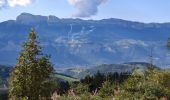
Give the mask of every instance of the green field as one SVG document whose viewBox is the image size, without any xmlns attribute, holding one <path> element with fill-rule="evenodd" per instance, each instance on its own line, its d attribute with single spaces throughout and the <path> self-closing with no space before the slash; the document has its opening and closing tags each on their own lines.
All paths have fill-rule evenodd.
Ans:
<svg viewBox="0 0 170 100">
<path fill-rule="evenodd" d="M 79 81 L 79 79 L 74 78 L 70 76 L 64 75 L 59 73 L 55 73 L 54 76 L 56 78 L 64 80 L 70 82 Z"/>
</svg>

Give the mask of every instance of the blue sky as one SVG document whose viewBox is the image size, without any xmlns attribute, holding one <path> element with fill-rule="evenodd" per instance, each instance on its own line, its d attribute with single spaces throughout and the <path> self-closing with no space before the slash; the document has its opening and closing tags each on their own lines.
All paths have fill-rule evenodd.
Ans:
<svg viewBox="0 0 170 100">
<path fill-rule="evenodd" d="M 98 13 L 95 15 L 88 17 L 82 19 L 97 19 L 114 18 L 118 18 L 128 20 L 144 22 L 166 22 L 170 22 L 170 0 L 107 0 L 107 2 L 103 3 L 98 6 Z M 28 5 L 24 6 L 23 6 L 4 7 L 0 9 L 0 22 L 7 20 L 14 19 L 21 13 L 24 12 L 30 13 L 38 15 L 54 15 L 60 18 L 70 18 L 75 11 L 76 10 L 74 5 L 72 5 L 67 1 L 69 0 L 35 0 L 34 2 Z"/>
</svg>

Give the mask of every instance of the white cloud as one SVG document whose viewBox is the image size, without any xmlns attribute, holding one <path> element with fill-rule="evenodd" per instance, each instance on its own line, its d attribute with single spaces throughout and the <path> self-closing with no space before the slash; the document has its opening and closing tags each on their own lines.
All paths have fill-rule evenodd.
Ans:
<svg viewBox="0 0 170 100">
<path fill-rule="evenodd" d="M 32 0 L 8 0 L 8 4 L 10 7 L 21 6 L 26 6 L 32 3 L 34 1 Z"/>
<path fill-rule="evenodd" d="M 34 0 L 0 0 L 0 8 L 9 7 L 22 6 L 26 6 L 32 3 Z"/>
<path fill-rule="evenodd" d="M 98 10 L 98 8 L 99 6 L 109 0 L 67 0 L 70 4 L 70 5 L 74 6 L 76 10 L 74 14 L 73 12 L 73 16 L 76 17 L 89 17 L 97 14 Z M 0 0 L 0 9 L 6 7 L 11 7 L 22 6 L 26 6 L 34 2 L 36 0 Z"/>
<path fill-rule="evenodd" d="M 4 0 L 0 0 L 0 8 L 2 8 L 5 4 L 6 1 Z"/>
<path fill-rule="evenodd" d="M 109 0 L 68 0 L 70 4 L 74 6 L 75 7 L 77 11 L 73 14 L 73 16 L 78 17 L 89 17 L 93 15 L 96 15 L 98 11 L 98 6 L 106 2 L 107 1 Z"/>
</svg>

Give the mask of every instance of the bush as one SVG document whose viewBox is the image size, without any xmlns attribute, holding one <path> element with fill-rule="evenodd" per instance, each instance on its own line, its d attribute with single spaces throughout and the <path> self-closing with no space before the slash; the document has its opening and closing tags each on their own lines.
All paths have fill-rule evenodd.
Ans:
<svg viewBox="0 0 170 100">
<path fill-rule="evenodd" d="M 79 83 L 78 82 L 77 86 L 72 87 L 72 88 L 76 95 L 80 95 L 86 93 L 90 92 L 89 91 L 89 86 L 87 84 Z"/>
<path fill-rule="evenodd" d="M 122 89 L 120 93 L 117 97 L 118 100 L 125 100 L 122 98 L 126 98 L 128 100 L 158 100 L 163 97 L 167 98 L 167 100 L 170 96 L 170 91 L 168 86 L 166 85 L 169 83 L 170 79 L 169 75 L 165 72 L 163 71 L 157 70 L 151 69 L 153 70 L 149 70 L 147 74 L 143 75 L 136 75 L 136 74 L 131 76 L 123 85 Z"/>
<path fill-rule="evenodd" d="M 114 95 L 114 88 L 115 88 L 113 84 L 109 81 L 105 81 L 102 85 L 102 86 L 99 92 L 99 96 L 103 97 L 101 98 L 109 97 Z"/>
</svg>

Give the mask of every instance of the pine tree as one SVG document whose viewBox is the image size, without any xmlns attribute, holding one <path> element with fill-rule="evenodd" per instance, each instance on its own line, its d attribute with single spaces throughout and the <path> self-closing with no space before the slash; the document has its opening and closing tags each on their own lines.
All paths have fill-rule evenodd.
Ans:
<svg viewBox="0 0 170 100">
<path fill-rule="evenodd" d="M 10 76 L 9 87 L 9 98 L 12 100 L 18 100 L 22 99 L 31 100 L 39 100 L 42 98 L 46 98 L 50 97 L 50 90 L 49 90 L 52 84 L 50 81 L 50 76 L 53 72 L 53 68 L 51 62 L 50 64 L 49 58 L 48 56 L 44 56 L 41 52 L 41 48 L 37 40 L 37 36 L 35 31 L 34 29 L 29 33 L 29 37 L 27 41 L 27 42 L 24 43 L 23 48 L 17 60 L 17 63 L 12 72 Z M 47 90 L 48 88 L 48 92 Z M 47 92 L 49 93 L 46 93 Z"/>
</svg>

